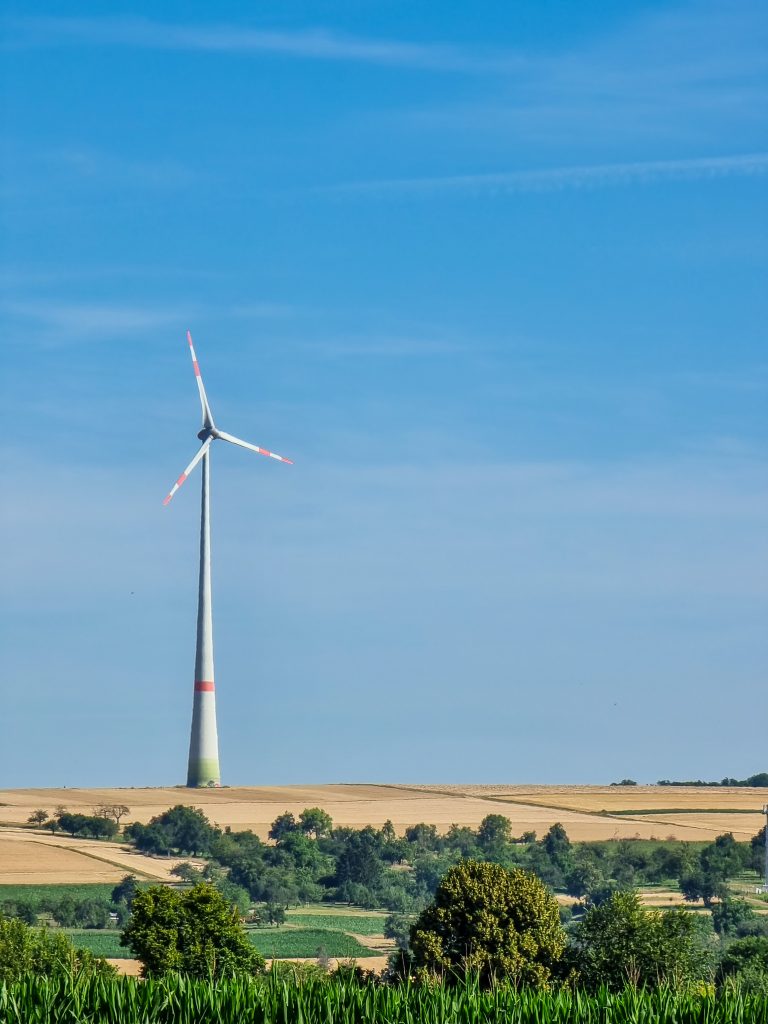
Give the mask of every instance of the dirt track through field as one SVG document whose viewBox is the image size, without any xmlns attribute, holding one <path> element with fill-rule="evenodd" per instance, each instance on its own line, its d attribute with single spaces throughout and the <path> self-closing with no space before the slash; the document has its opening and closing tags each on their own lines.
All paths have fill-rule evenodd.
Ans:
<svg viewBox="0 0 768 1024">
<path fill-rule="evenodd" d="M 514 835 L 533 830 L 540 836 L 555 822 L 561 822 L 574 841 L 620 838 L 675 838 L 683 840 L 710 840 L 724 832 L 733 832 L 737 839 L 750 839 L 764 824 L 760 810 L 766 799 L 766 790 L 711 788 L 648 787 L 355 785 L 333 785 L 222 788 L 218 790 L 189 790 L 185 788 L 0 790 L 0 825 L 21 826 L 37 807 L 51 812 L 61 804 L 71 812 L 91 813 L 98 804 L 124 803 L 132 809 L 122 822 L 145 821 L 178 803 L 200 807 L 213 822 L 236 829 L 251 829 L 265 839 L 271 822 L 286 810 L 298 815 L 305 807 L 322 806 L 338 825 L 379 827 L 389 819 L 399 831 L 419 822 L 434 824 L 443 832 L 453 824 L 477 827 L 486 815 L 497 812 L 509 817 Z M 76 839 L 18 828 L 0 828 L 0 882 L 116 881 L 130 870 L 144 877 L 167 878 L 176 860 L 141 857 L 120 844 Z"/>
</svg>

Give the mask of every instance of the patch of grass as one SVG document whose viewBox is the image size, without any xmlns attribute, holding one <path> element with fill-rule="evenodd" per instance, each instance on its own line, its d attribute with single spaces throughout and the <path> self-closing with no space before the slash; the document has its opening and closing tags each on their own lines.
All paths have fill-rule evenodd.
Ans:
<svg viewBox="0 0 768 1024">
<path fill-rule="evenodd" d="M 267 958 L 293 957 L 300 958 L 316 958 L 321 949 L 326 956 L 341 958 L 354 958 L 378 955 L 376 950 L 369 949 L 350 936 L 340 931 L 320 928 L 270 928 L 249 930 L 248 936 L 253 945 Z"/>
<path fill-rule="evenodd" d="M 286 916 L 286 925 L 294 926 L 311 929 L 319 929 L 365 935 L 382 935 L 386 916 L 359 915 L 324 913 L 295 913 L 289 911 Z"/>
<path fill-rule="evenodd" d="M 76 947 L 89 950 L 95 955 L 103 957 L 126 959 L 132 958 L 131 950 L 119 945 L 120 931 L 72 929 L 65 932 Z"/>
<path fill-rule="evenodd" d="M 249 940 L 265 957 L 272 958 L 288 957 L 316 958 L 320 949 L 328 956 L 339 958 L 354 958 L 378 955 L 377 951 L 369 949 L 350 936 L 336 930 L 321 928 L 281 928 L 248 929 Z M 130 950 L 119 945 L 120 931 L 72 929 L 65 931 L 76 947 L 87 949 L 99 956 L 124 959 L 131 958 Z"/>
<path fill-rule="evenodd" d="M 69 884 L 16 884 L 0 885 L 0 904 L 7 900 L 11 901 L 22 900 L 38 907 L 43 901 L 58 900 L 66 896 L 78 901 L 93 898 L 108 900 L 115 885 L 107 883 L 87 883 Z"/>
</svg>

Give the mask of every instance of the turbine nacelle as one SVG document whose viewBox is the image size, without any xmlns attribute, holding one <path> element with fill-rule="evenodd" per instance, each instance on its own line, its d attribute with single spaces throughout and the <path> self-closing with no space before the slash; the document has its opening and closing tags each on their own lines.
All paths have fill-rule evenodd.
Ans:
<svg viewBox="0 0 768 1024">
<path fill-rule="evenodd" d="M 263 455 L 291 465 L 292 461 L 269 450 L 242 440 L 234 436 L 218 430 L 215 426 L 205 390 L 200 369 L 194 348 L 190 332 L 188 330 L 187 338 L 200 397 L 202 412 L 202 427 L 197 435 L 202 443 L 200 448 L 193 459 L 180 476 L 164 500 L 163 504 L 167 505 L 198 463 L 207 453 L 213 440 L 220 439 Z"/>
</svg>

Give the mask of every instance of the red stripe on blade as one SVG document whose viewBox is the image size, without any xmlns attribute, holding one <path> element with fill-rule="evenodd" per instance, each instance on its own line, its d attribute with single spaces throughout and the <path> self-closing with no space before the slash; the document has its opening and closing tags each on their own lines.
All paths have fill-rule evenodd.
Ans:
<svg viewBox="0 0 768 1024">
<path fill-rule="evenodd" d="M 182 473 L 180 477 L 178 478 L 177 482 L 177 486 L 181 486 L 186 479 L 187 478 L 185 473 Z"/>
<path fill-rule="evenodd" d="M 214 691 L 215 687 L 213 681 L 196 681 L 194 685 L 194 692 L 210 692 Z"/>
<path fill-rule="evenodd" d="M 194 372 L 196 376 L 201 376 L 201 375 L 198 363 L 196 360 L 193 360 L 193 364 Z"/>
</svg>

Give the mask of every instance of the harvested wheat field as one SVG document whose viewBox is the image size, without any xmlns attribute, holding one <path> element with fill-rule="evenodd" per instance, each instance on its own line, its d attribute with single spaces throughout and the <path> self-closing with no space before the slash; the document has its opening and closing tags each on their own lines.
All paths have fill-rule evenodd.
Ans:
<svg viewBox="0 0 768 1024">
<path fill-rule="evenodd" d="M 91 813 L 98 804 L 123 803 L 132 809 L 122 822 L 146 821 L 178 802 L 202 808 L 209 818 L 222 827 L 250 828 L 264 838 L 272 821 L 285 810 L 297 814 L 310 805 L 323 807 L 337 824 L 359 827 L 392 821 L 398 830 L 419 822 L 428 822 L 445 831 L 452 824 L 475 826 L 490 812 L 509 816 L 514 834 L 535 830 L 540 835 L 558 820 L 575 841 L 621 838 L 675 838 L 683 840 L 709 840 L 726 831 L 745 841 L 762 827 L 761 808 L 766 798 L 765 790 L 714 788 L 653 787 L 354 785 L 329 785 L 274 787 L 238 787 L 195 791 L 180 787 L 131 789 L 41 789 L 0 791 L 0 839 L 0 883 L 58 881 L 113 881 L 130 869 L 143 877 L 166 878 L 175 861 L 138 856 L 119 844 L 76 839 L 18 828 L 37 807 L 52 812 L 59 804 L 74 812 Z"/>
<path fill-rule="evenodd" d="M 75 839 L 16 828 L 2 828 L 0 832 L 0 884 L 116 883 L 129 872 L 149 880 L 170 880 L 172 868 L 180 862 L 178 858 L 152 858 L 133 852 L 131 848 L 121 844 L 87 839 Z"/>
<path fill-rule="evenodd" d="M 739 787 L 610 786 L 606 787 L 574 786 L 439 786 L 419 787 L 431 791 L 494 800 L 511 807 L 536 805 L 560 812 L 573 811 L 650 827 L 657 838 L 672 836 L 682 839 L 709 839 L 725 832 L 732 832 L 737 839 L 751 838 L 763 825 L 764 819 L 761 809 L 768 799 L 766 789 Z M 597 838 L 573 834 L 572 838 Z"/>
</svg>

